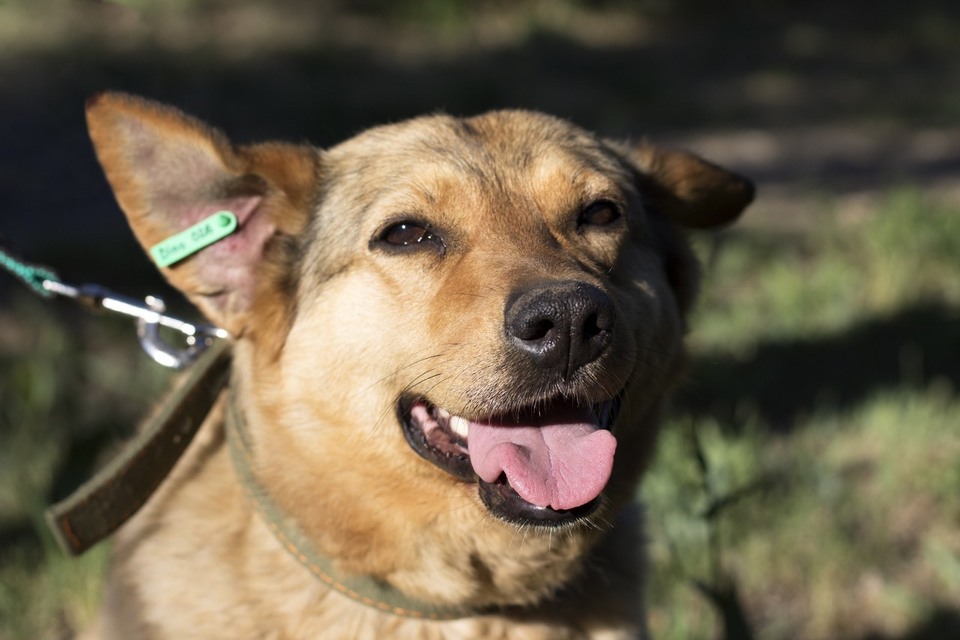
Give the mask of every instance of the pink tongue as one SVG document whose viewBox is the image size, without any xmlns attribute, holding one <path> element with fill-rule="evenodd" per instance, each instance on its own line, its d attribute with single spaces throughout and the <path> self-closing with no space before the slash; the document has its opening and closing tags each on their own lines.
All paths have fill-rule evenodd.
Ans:
<svg viewBox="0 0 960 640">
<path fill-rule="evenodd" d="M 492 484 L 504 473 L 512 488 L 528 503 L 557 510 L 571 509 L 588 503 L 599 495 L 611 476 L 616 440 L 610 432 L 598 429 L 588 410 L 557 410 L 539 419 L 536 425 L 495 425 L 473 422 L 469 425 L 468 448 L 472 465 L 478 477 Z"/>
</svg>

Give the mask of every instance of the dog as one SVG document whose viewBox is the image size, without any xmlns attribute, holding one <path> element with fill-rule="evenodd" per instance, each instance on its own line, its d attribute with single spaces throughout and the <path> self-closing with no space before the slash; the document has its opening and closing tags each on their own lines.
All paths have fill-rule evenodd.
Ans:
<svg viewBox="0 0 960 640">
<path fill-rule="evenodd" d="M 735 220 L 754 197 L 750 181 L 688 153 L 602 139 L 561 119 L 528 111 L 497 111 L 467 118 L 435 115 L 370 129 L 330 149 L 275 142 L 234 146 L 223 133 L 174 108 L 120 93 L 104 93 L 89 100 L 86 119 L 99 162 L 140 244 L 148 248 L 220 210 L 234 212 L 240 224 L 230 236 L 163 270 L 165 277 L 232 338 L 231 378 L 184 456 L 150 501 L 116 536 L 104 603 L 89 638 L 405 638 L 645 638 L 643 539 L 634 490 L 651 458 L 665 401 L 683 371 L 686 321 L 697 291 L 698 269 L 684 229 L 721 227 Z M 241 456 L 231 454 L 231 438 L 242 440 Z"/>
</svg>

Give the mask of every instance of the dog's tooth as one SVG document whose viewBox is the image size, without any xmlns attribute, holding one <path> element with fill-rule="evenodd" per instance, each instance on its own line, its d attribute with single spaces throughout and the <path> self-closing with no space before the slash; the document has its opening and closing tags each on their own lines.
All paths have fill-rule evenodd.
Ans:
<svg viewBox="0 0 960 640">
<path fill-rule="evenodd" d="M 449 428 L 460 437 L 467 439 L 469 431 L 469 421 L 461 416 L 451 416 L 449 424 Z"/>
</svg>

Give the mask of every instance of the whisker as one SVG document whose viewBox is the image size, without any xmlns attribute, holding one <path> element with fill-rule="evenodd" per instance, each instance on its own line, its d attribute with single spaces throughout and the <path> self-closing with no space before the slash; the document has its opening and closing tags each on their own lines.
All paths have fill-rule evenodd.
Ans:
<svg viewBox="0 0 960 640">
<path fill-rule="evenodd" d="M 428 360 L 443 357 L 445 353 L 438 353 L 421 358 L 396 368 L 395 370 L 379 379 L 354 394 L 353 397 L 356 397 L 366 392 L 389 379 L 404 370 Z"/>
<path fill-rule="evenodd" d="M 468 297 L 480 299 L 485 299 L 489 296 L 482 295 L 474 292 L 469 292 L 458 291 L 454 292 L 449 292 L 449 295 Z"/>
<path fill-rule="evenodd" d="M 427 370 L 419 375 L 404 388 L 399 395 L 402 396 L 411 390 L 414 385 L 430 380 L 443 375 L 442 372 L 432 373 L 432 370 Z M 375 431 L 393 408 L 393 406 L 389 405 L 381 412 L 371 429 L 371 431 Z"/>
</svg>

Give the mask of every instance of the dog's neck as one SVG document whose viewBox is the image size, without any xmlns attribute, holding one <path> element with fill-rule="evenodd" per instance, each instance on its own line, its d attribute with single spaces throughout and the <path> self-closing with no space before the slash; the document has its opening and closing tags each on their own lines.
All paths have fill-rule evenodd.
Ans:
<svg viewBox="0 0 960 640">
<path fill-rule="evenodd" d="M 485 612 L 466 607 L 444 606 L 411 598 L 388 583 L 365 575 L 347 575 L 337 571 L 332 560 L 319 552 L 300 528 L 294 518 L 284 512 L 257 478 L 254 461 L 250 452 L 249 433 L 244 415 L 233 392 L 228 391 L 225 425 L 233 465 L 246 495 L 260 516 L 285 550 L 322 583 L 350 599 L 383 612 L 409 618 L 429 620 L 449 620 L 477 615 Z"/>
<path fill-rule="evenodd" d="M 292 560 L 287 566 L 326 591 L 351 599 L 377 617 L 403 621 L 391 607 L 408 611 L 407 620 L 469 618 L 493 611 L 514 619 L 561 619 L 572 617 L 571 596 L 580 603 L 588 592 L 602 610 L 615 609 L 619 618 L 634 618 L 639 603 L 641 538 L 632 513 L 609 514 L 610 530 L 569 549 L 570 538 L 552 537 L 548 546 L 538 545 L 492 520 L 467 523 L 467 533 L 477 533 L 457 556 L 434 553 L 434 549 L 449 548 L 438 544 L 458 522 L 458 516 L 425 525 L 414 539 L 381 535 L 383 530 L 366 531 L 349 525 L 340 516 L 344 508 L 359 504 L 358 514 L 375 507 L 363 501 L 367 495 L 355 490 L 354 483 L 343 481 L 337 456 L 317 457 L 311 444 L 317 435 L 303 438 L 301 406 L 288 400 L 289 388 L 276 386 L 277 374 L 269 361 L 259 361 L 255 350 L 241 340 L 235 352 L 237 363 L 229 392 L 235 394 L 223 416 L 237 487 L 250 495 L 252 479 L 254 500 L 246 501 L 266 541 L 277 540 Z M 464 591 L 463 585 L 473 586 L 477 577 L 475 561 L 500 573 L 481 577 L 487 581 L 475 591 Z M 324 441 L 336 428 L 322 414 L 309 433 L 321 433 Z M 334 496 L 325 490 L 329 482 L 340 482 L 347 494 Z M 278 515 L 269 518 L 256 495 L 266 498 Z M 510 540 L 523 542 L 512 546 L 488 543 L 495 535 Z M 398 535 L 411 528 L 409 522 L 387 526 L 387 534 L 396 527 Z M 382 493 L 372 492 L 370 501 L 383 507 Z M 297 535 L 281 529 L 279 523 L 291 523 Z M 340 448 L 340 456 L 350 458 L 350 451 Z M 381 593 L 388 575 L 387 596 Z M 351 581 L 362 575 L 359 588 Z M 320 451 L 331 450 L 326 441 Z"/>
</svg>

